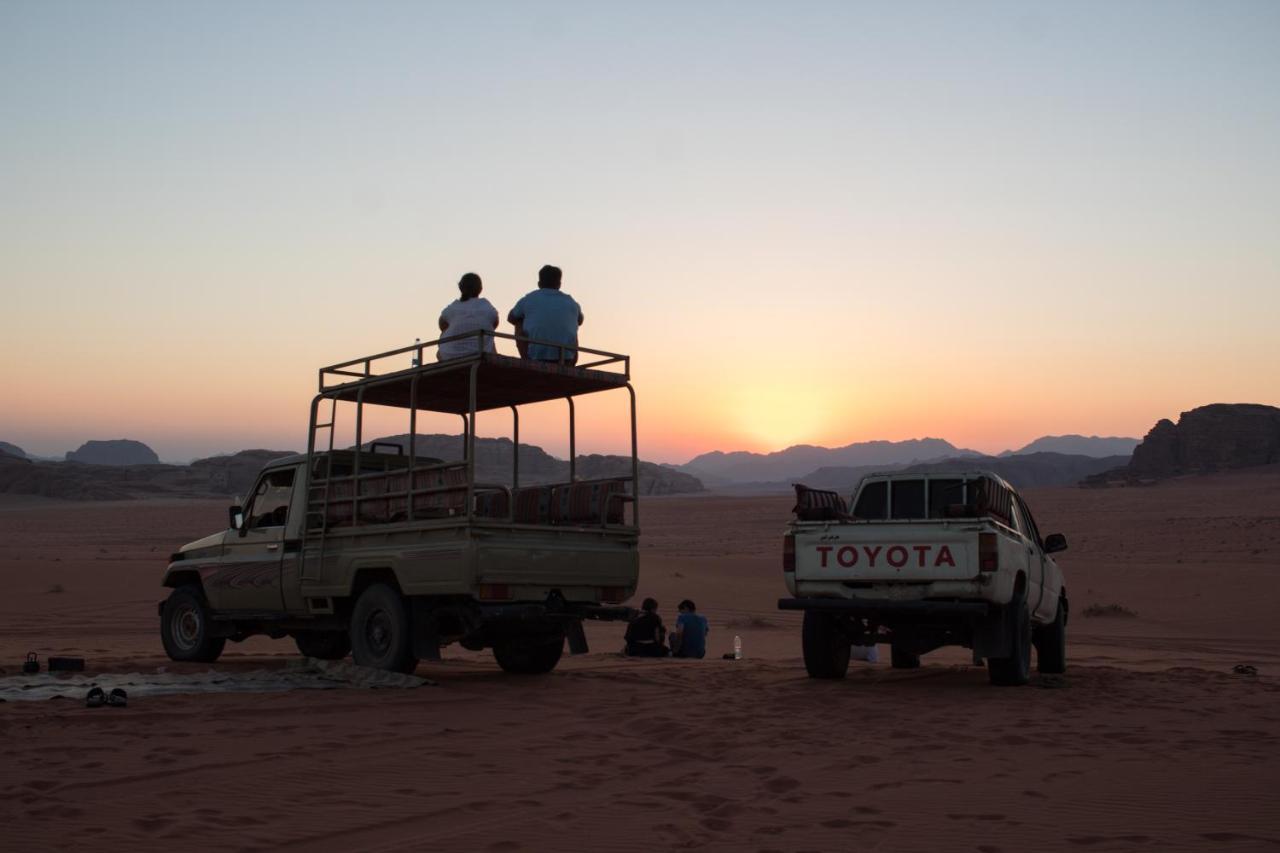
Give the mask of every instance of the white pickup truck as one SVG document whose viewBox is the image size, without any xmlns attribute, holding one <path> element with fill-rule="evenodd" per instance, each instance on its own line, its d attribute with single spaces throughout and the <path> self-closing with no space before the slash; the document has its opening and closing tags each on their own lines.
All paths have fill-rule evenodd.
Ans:
<svg viewBox="0 0 1280 853">
<path fill-rule="evenodd" d="M 972 648 L 975 665 L 987 661 L 991 684 L 1020 685 L 1029 681 L 1031 647 L 1035 646 L 1040 673 L 1064 672 L 1068 601 L 1062 575 L 1051 555 L 1068 547 L 1062 533 L 1042 537 L 1026 503 L 1006 481 L 989 472 L 873 474 L 862 479 L 850 510 L 838 493 L 797 486 L 796 517 L 784 537 L 783 570 L 790 597 L 779 600 L 779 609 L 804 611 L 802 655 L 810 678 L 842 678 L 847 671 L 852 646 L 890 642 L 894 668 L 917 668 L 921 655 L 949 644 Z"/>
</svg>

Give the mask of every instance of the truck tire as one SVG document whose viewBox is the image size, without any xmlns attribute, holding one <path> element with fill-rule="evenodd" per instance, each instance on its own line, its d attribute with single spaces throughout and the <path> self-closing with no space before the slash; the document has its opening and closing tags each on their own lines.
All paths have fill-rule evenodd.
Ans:
<svg viewBox="0 0 1280 853">
<path fill-rule="evenodd" d="M 213 662 L 219 657 L 225 647 L 226 639 L 211 636 L 210 615 L 206 600 L 200 587 L 194 583 L 175 588 L 162 608 L 161 617 L 162 642 L 169 659 L 176 661 L 199 662 Z"/>
<path fill-rule="evenodd" d="M 493 651 L 495 659 L 501 668 L 508 673 L 525 674 L 547 674 L 556 667 L 563 653 L 565 638 L 563 632 L 552 635 L 518 635 L 500 641 L 494 645 Z"/>
<path fill-rule="evenodd" d="M 411 623 L 407 603 L 398 591 L 385 583 L 375 583 L 364 590 L 357 600 L 352 612 L 349 633 L 353 659 L 357 665 L 395 672 L 410 673 L 417 667 L 418 659 L 412 655 Z"/>
<path fill-rule="evenodd" d="M 341 631 L 307 631 L 298 633 L 294 637 L 299 652 L 306 657 L 327 660 L 342 660 L 351 652 L 351 642 L 349 634 Z"/>
<path fill-rule="evenodd" d="M 1011 602 L 1003 616 L 1009 620 L 1008 625 L 1010 637 L 1009 652 L 1008 656 L 1000 658 L 987 658 L 990 684 L 1002 686 L 1018 686 L 1027 684 L 1030 677 L 1031 635 L 1031 623 L 1024 596 L 1018 596 Z"/>
<path fill-rule="evenodd" d="M 809 678 L 840 679 L 847 674 L 851 652 L 851 642 L 841 629 L 835 616 L 805 610 L 802 631 L 802 645 L 804 662 Z"/>
<path fill-rule="evenodd" d="M 1066 671 L 1066 609 L 1063 599 L 1059 598 L 1054 622 L 1039 628 L 1035 631 L 1035 643 L 1037 654 L 1037 670 L 1043 674 L 1060 674 Z"/>
<path fill-rule="evenodd" d="M 908 653 L 895 644 L 891 644 L 891 664 L 893 669 L 915 669 L 920 667 L 921 663 L 920 655 Z"/>
</svg>

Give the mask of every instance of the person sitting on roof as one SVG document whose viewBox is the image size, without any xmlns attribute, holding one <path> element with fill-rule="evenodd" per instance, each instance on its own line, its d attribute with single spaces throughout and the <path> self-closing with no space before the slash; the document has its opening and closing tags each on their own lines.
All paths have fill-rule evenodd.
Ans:
<svg viewBox="0 0 1280 853">
<path fill-rule="evenodd" d="M 479 331 L 494 331 L 500 322 L 498 312 L 488 300 L 480 296 L 483 287 L 481 279 L 477 274 L 470 272 L 463 275 L 458 284 L 461 297 L 445 307 L 438 320 L 442 337 L 436 354 L 439 361 L 472 355 L 479 351 L 494 353 L 494 340 L 492 336 L 474 337 L 458 337 Z"/>
<path fill-rule="evenodd" d="M 517 338 L 517 346 L 521 356 L 527 360 L 573 364 L 577 361 L 577 350 L 569 348 L 578 344 L 578 328 L 585 321 L 580 307 L 574 299 L 560 290 L 562 271 L 555 266 L 547 265 L 539 270 L 538 288 L 522 297 L 508 314 L 508 321 L 514 325 Z"/>
<path fill-rule="evenodd" d="M 658 604 L 652 597 L 644 599 L 641 607 L 642 613 L 628 625 L 625 635 L 624 655 L 643 657 L 666 657 L 669 651 L 664 642 L 665 632 L 661 617 L 657 614 Z"/>
</svg>

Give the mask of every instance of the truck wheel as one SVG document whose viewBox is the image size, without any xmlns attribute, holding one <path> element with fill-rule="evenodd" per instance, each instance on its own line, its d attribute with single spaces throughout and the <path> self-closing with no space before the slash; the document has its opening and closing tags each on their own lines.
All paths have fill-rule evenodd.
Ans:
<svg viewBox="0 0 1280 853">
<path fill-rule="evenodd" d="M 527 635 L 511 637 L 500 641 L 494 645 L 493 651 L 496 661 L 503 670 L 510 673 L 527 674 L 544 674 L 553 670 L 562 656 L 565 637 L 562 632 L 550 636 L 540 635 L 531 636 Z"/>
<path fill-rule="evenodd" d="M 382 583 L 376 583 L 365 589 L 358 599 L 353 610 L 349 633 L 353 659 L 357 665 L 395 672 L 410 673 L 416 668 L 418 661 L 412 654 L 412 640 L 409 613 L 403 596 L 392 587 Z"/>
<path fill-rule="evenodd" d="M 340 660 L 346 657 L 351 651 L 351 642 L 349 634 L 339 631 L 308 631 L 298 633 L 294 637 L 299 652 L 306 657 L 327 660 Z"/>
<path fill-rule="evenodd" d="M 805 611 L 802 631 L 802 644 L 804 663 L 810 678 L 837 679 L 845 677 L 848 669 L 851 651 L 851 641 L 840 629 L 837 619 L 829 614 Z"/>
<path fill-rule="evenodd" d="M 1009 620 L 1010 647 L 1008 657 L 988 659 L 989 680 L 992 685 L 1013 686 L 1025 685 L 1030 679 L 1031 635 L 1031 624 L 1024 597 L 1020 596 L 1010 603 L 1008 611 L 1004 614 Z"/>
<path fill-rule="evenodd" d="M 920 667 L 921 663 L 920 655 L 907 653 L 898 646 L 891 644 L 891 664 L 893 669 L 915 669 Z"/>
<path fill-rule="evenodd" d="M 1035 634 L 1038 672 L 1045 674 L 1062 674 L 1066 668 L 1066 609 L 1063 601 L 1060 597 L 1054 622 L 1036 630 Z"/>
<path fill-rule="evenodd" d="M 163 607 L 161 615 L 161 627 L 162 641 L 168 657 L 173 661 L 212 662 L 219 657 L 225 647 L 226 639 L 211 636 L 209 610 L 203 593 L 198 585 L 186 585 L 174 589 Z"/>
</svg>

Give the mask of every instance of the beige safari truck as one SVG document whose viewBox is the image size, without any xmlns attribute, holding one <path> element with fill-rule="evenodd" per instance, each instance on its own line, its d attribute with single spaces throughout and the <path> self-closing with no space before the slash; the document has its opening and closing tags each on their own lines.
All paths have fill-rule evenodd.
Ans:
<svg viewBox="0 0 1280 853">
<path fill-rule="evenodd" d="M 972 649 L 975 664 L 986 662 L 992 684 L 1021 685 L 1029 680 L 1032 648 L 1042 674 L 1065 671 L 1068 600 L 1063 576 L 1052 555 L 1068 547 L 1064 535 L 1043 536 L 1025 500 L 1009 483 L 991 472 L 938 472 L 869 475 L 863 478 L 850 505 L 837 493 L 798 486 L 794 520 L 784 535 L 783 572 L 790 597 L 779 600 L 780 609 L 803 611 L 802 646 L 806 671 L 813 678 L 841 678 L 846 674 L 852 646 L 889 642 L 894 668 L 918 668 L 921 654 L 952 644 Z"/>
<path fill-rule="evenodd" d="M 163 645 L 170 658 L 180 661 L 214 661 L 226 645 L 256 635 L 293 638 L 302 654 L 329 660 L 352 655 L 356 664 L 392 671 L 412 671 L 420 659 L 439 659 L 442 646 L 456 642 L 471 650 L 489 649 L 506 672 L 545 673 L 556 667 L 567 640 L 572 653 L 588 651 L 582 621 L 630 619 L 635 612 L 621 604 L 634 594 L 638 578 L 639 515 L 635 401 L 628 356 L 577 347 L 553 363 L 531 362 L 489 351 L 437 362 L 433 341 L 322 368 L 312 405 L 307 453 L 274 460 L 263 469 L 244 504 L 230 507 L 228 528 L 185 546 L 172 556 L 162 583 L 173 591 L 159 607 Z M 629 395 L 631 450 L 629 471 L 597 480 L 576 477 L 574 399 L 607 391 Z M 521 485 L 518 448 L 521 406 L 566 400 L 570 455 L 568 480 L 559 484 Z M 509 409 L 513 451 L 510 477 L 497 484 L 477 481 L 475 453 L 477 413 Z M 460 417 L 464 460 L 451 463 L 417 454 L 419 412 L 444 413 Z M 368 417 L 403 417 L 406 439 L 394 444 L 369 443 L 364 436 Z M 350 447 L 334 447 L 338 428 L 355 437 Z M 513 338 L 493 331 L 475 337 Z"/>
</svg>

